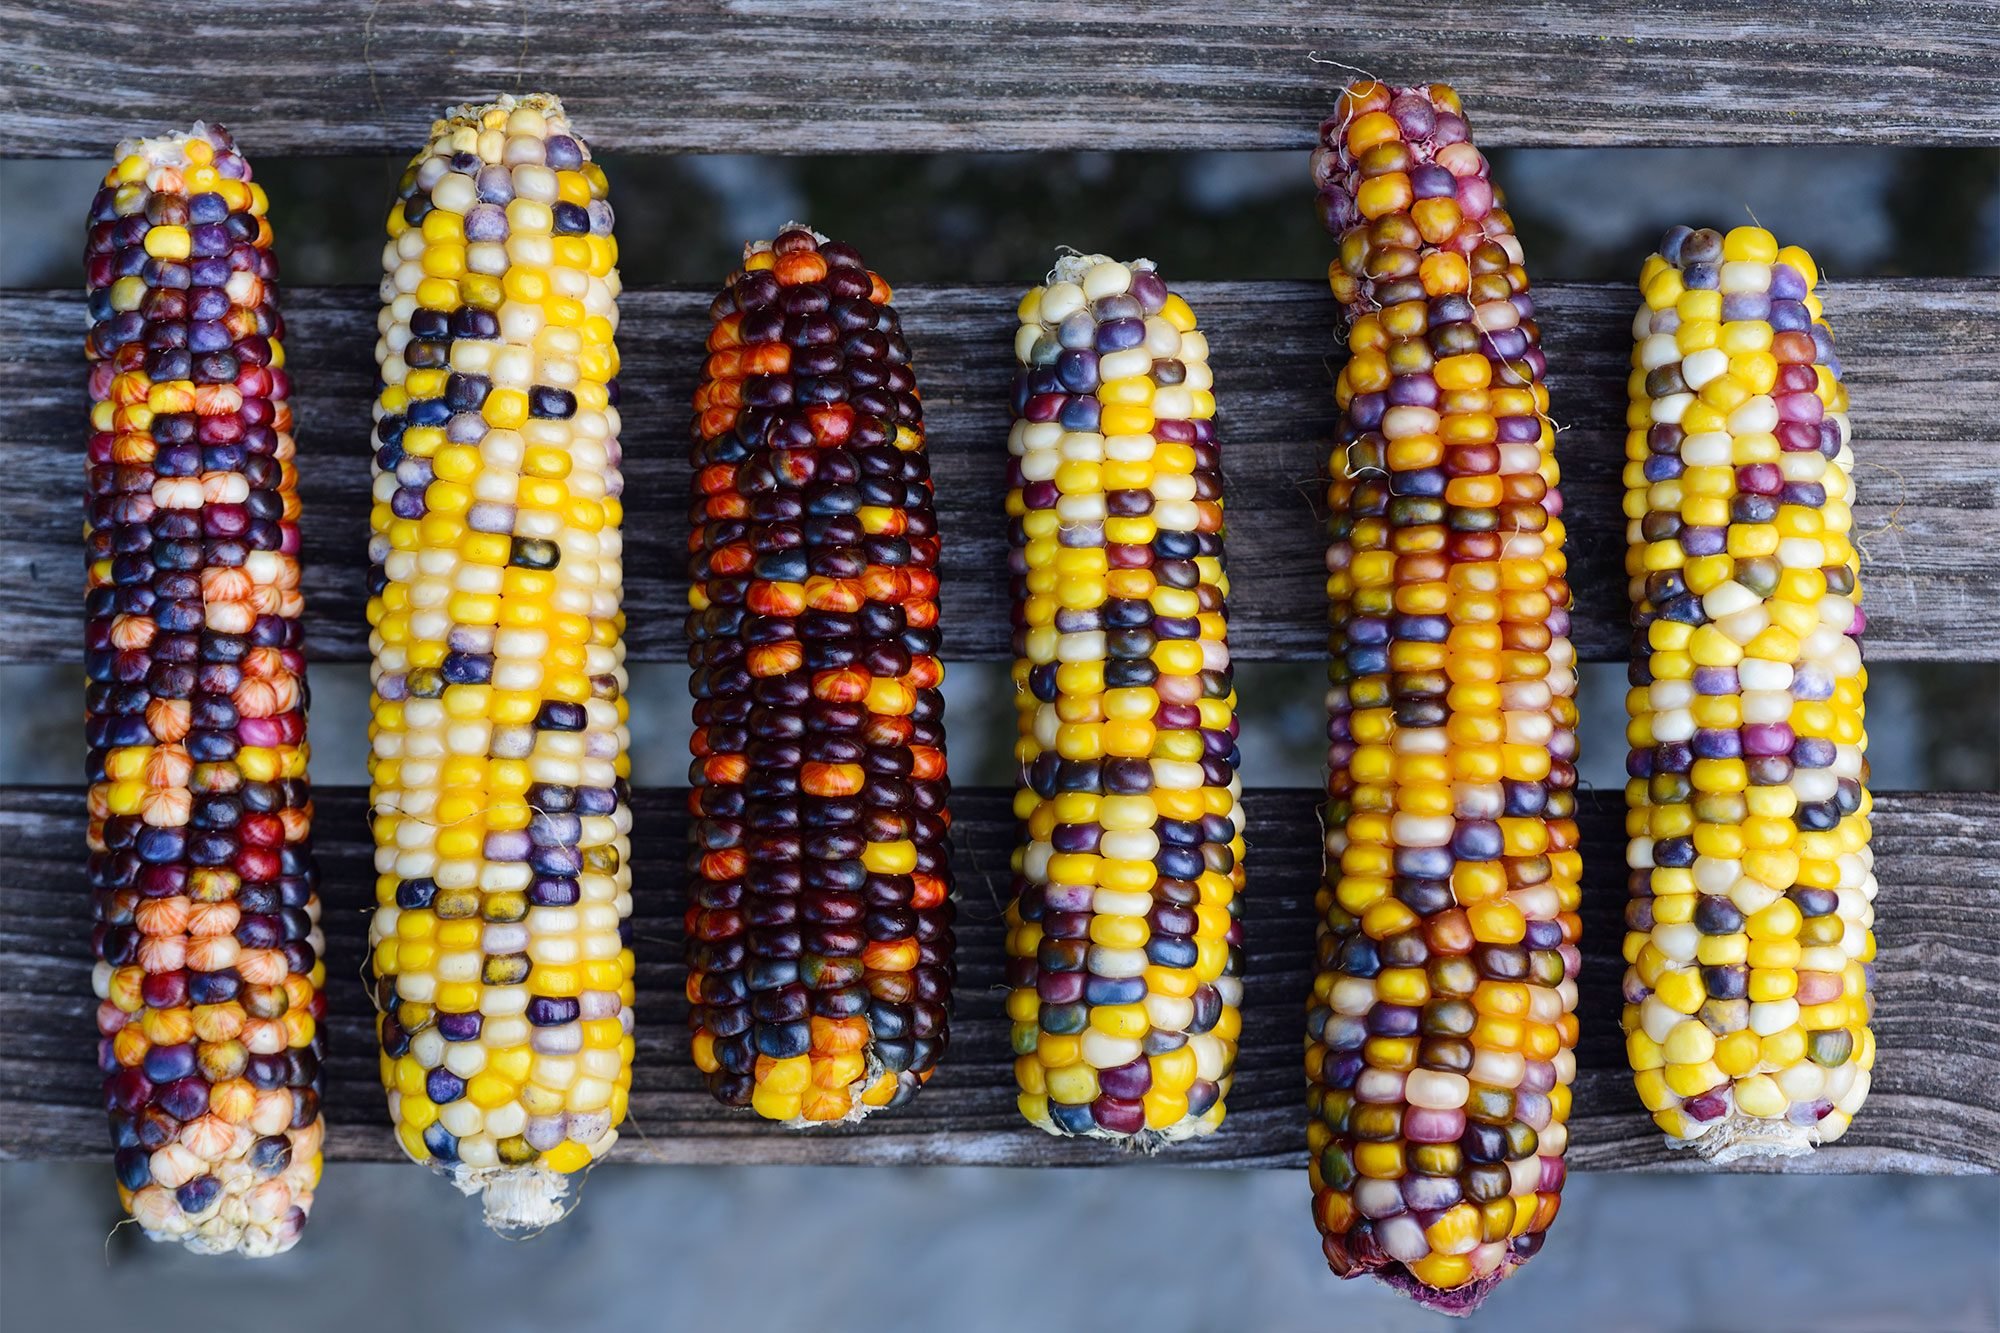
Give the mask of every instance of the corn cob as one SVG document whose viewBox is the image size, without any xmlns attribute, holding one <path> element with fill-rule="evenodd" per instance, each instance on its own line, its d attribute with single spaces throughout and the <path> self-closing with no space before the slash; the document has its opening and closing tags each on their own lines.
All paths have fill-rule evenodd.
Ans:
<svg viewBox="0 0 2000 1333">
<path fill-rule="evenodd" d="M 121 1201 L 148 1235 L 206 1253 L 281 1254 L 300 1238 L 320 1172 L 324 950 L 311 849 L 294 444 L 266 196 L 222 127 L 196 124 L 191 133 L 124 143 L 91 208 L 87 247 L 91 428 L 87 457 L 87 710 L 89 842 L 99 1046 Z"/>
<path fill-rule="evenodd" d="M 795 224 L 745 250 L 745 262 L 713 303 L 707 362 L 694 400 L 688 633 L 695 726 L 691 769 L 692 885 L 685 930 L 693 1058 L 718 1100 L 797 1127 L 851 1119 L 907 1102 L 930 1076 L 946 1045 L 954 949 L 936 568 L 939 547 L 920 397 L 889 287 L 852 249 Z"/>
<path fill-rule="evenodd" d="M 388 222 L 379 331 L 369 614 L 375 695 L 370 773 L 378 878 L 371 934 L 383 1079 L 401 1147 L 469 1193 L 483 1191 L 488 1223 L 501 1230 L 538 1227 L 560 1217 L 569 1177 L 606 1154 L 625 1115 L 633 1057 L 626 678 L 622 642 L 616 253 L 606 181 L 554 97 L 540 95 L 452 109 L 404 174 Z"/>
<path fill-rule="evenodd" d="M 1308 1007 L 1309 1145 L 1315 1212 L 1331 1267 L 1345 1277 L 1371 1270 L 1425 1303 L 1462 1314 L 1537 1250 L 1560 1203 L 1574 1057 L 1580 859 L 1574 813 L 1576 711 L 1561 507 L 1537 323 L 1518 241 L 1454 93 L 1443 85 L 1398 89 L 1362 81 L 1345 91 L 1312 162 L 1325 220 L 1341 241 L 1329 282 L 1348 315 L 1351 358 L 1337 381 L 1342 425 L 1331 459 L 1329 778 L 1317 975 Z"/>
<path fill-rule="evenodd" d="M 1747 1155 L 1795 1155 L 1840 1137 L 1867 1095 L 1874 1058 L 1869 973 L 1875 952 L 1864 707 L 1857 553 L 1851 541 L 1853 486 L 1846 393 L 1809 254 L 1751 226 L 1727 233 L 1675 227 L 1643 268 L 1629 394 L 1625 508 L 1634 635 L 1629 697 L 1628 865 L 1623 1026 L 1639 1093 L 1670 1142 L 1720 1162 Z"/>
<path fill-rule="evenodd" d="M 1233 674 L 1227 648 L 1222 483 L 1207 344 L 1185 299 L 1171 292 L 1150 262 L 1070 255 L 1020 303 L 1008 487 L 1020 784 L 1014 805 L 1024 836 L 1013 856 L 1012 900 L 1006 912 L 1009 1005 L 1021 1113 L 1049 1133 L 1116 1139 L 1144 1147 L 1213 1132 L 1222 1122 L 1240 1030 L 1242 951 L 1238 914 L 1244 871 Z"/>
</svg>

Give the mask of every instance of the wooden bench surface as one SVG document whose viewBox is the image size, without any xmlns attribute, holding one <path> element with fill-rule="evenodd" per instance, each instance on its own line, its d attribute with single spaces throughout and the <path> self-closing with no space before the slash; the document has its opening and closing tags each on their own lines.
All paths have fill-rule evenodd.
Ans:
<svg viewBox="0 0 2000 1333">
<path fill-rule="evenodd" d="M 2000 661 L 2000 543 L 1975 539 L 2000 527 L 2000 279 L 1856 280 L 1832 283 L 1825 300 L 1847 356 L 1859 466 L 1857 519 L 1871 660 Z M 1182 287 L 1212 339 L 1227 486 L 1233 653 L 1245 660 L 1316 660 L 1325 653 L 1324 542 L 1319 514 L 1325 446 L 1336 423 L 1330 383 L 1341 352 L 1334 303 L 1321 283 L 1190 283 Z M 909 286 L 897 294 L 926 402 L 944 543 L 943 620 L 948 658 L 997 660 L 1009 655 L 1002 506 L 1016 290 Z M 78 295 L 0 292 L 0 381 L 13 386 L 13 408 L 0 416 L 0 447 L 23 494 L 47 497 L 0 527 L 0 662 L 81 659 L 80 444 L 86 413 L 79 347 L 83 305 Z M 366 288 L 306 289 L 284 293 L 300 426 L 309 647 L 316 660 L 363 660 L 367 654 L 364 573 L 376 293 Z M 635 660 L 679 660 L 683 654 L 686 440 L 710 292 L 636 289 L 621 302 L 621 406 L 626 454 L 628 648 Z M 1574 638 L 1584 659 L 1621 660 L 1627 650 L 1620 479 L 1632 295 L 1627 286 L 1553 286 L 1537 289 L 1550 361 L 1577 607 Z"/>
<path fill-rule="evenodd" d="M 1028 0 L 945 0 L 896 8 L 825 0 L 568 0 L 558 7 L 471 3 L 383 6 L 378 0 L 0 1 L 0 156 L 105 157 L 118 138 L 204 117 L 230 123 L 251 155 L 409 154 L 446 101 L 555 89 L 599 152 L 808 152 L 1307 148 L 1349 71 L 1455 83 L 1486 146 L 2000 144 L 2000 35 L 1990 2 L 1693 0 L 1636 14 L 1565 0 L 1475 0 L 1436 14 L 1393 0 L 1122 3 L 1055 7 Z M 1871 661 L 2000 662 L 2000 279 L 1896 280 L 1837 275 L 1826 294 L 1853 385 Z M 954 797 L 961 951 L 953 1045 L 936 1079 L 912 1106 L 857 1127 L 794 1134 L 715 1105 L 688 1062 L 680 946 L 685 793 L 653 788 L 635 796 L 640 1048 L 624 1161 L 1093 1164 L 1142 1160 L 1101 1145 L 1045 1137 L 1015 1115 L 1002 1001 L 1000 916 L 1014 831 L 1006 791 L 970 789 Z M 1845 1140 L 1783 1170 L 1960 1173 L 2000 1171 L 2000 793 L 1887 793 L 1877 798 L 1879 1059 L 1873 1096 Z M 1213 339 L 1228 480 L 1234 652 L 1245 661 L 1316 660 L 1325 651 L 1318 477 L 1334 422 L 1335 310 L 1321 283 L 1196 282 L 1184 288 Z M 106 1150 L 93 1044 L 80 788 L 0 788 L 0 1159 L 101 1157 Z M 0 664 L 79 661 L 83 304 L 75 293 L 0 291 L 0 448 L 16 498 L 0 536 Z M 946 656 L 997 661 L 1007 655 L 1000 492 L 1014 289 L 912 285 L 898 293 L 927 402 L 944 531 Z M 1303 1158 L 1301 1045 L 1319 857 L 1316 792 L 1252 787 L 1245 1042 L 1224 1130 L 1155 1159 L 1188 1166 L 1296 1166 Z M 363 659 L 362 577 L 375 298 L 371 288 L 304 288 L 285 293 L 301 438 L 311 655 L 319 662 Z M 1625 653 L 1619 495 L 1630 287 L 1550 284 L 1539 289 L 1564 469 L 1579 652 L 1601 662 Z M 709 292 L 630 291 L 623 305 L 629 647 L 636 662 L 680 657 L 685 431 Z M 1585 1018 L 1569 1161 L 1577 1169 L 1702 1170 L 1666 1148 L 1632 1095 L 1617 1028 L 1623 854 L 1617 792 L 1585 793 Z M 392 1158 L 361 974 L 372 879 L 362 791 L 322 789 L 316 825 L 329 947 L 331 1156 Z"/>
<path fill-rule="evenodd" d="M 134 127 L 211 117 L 237 128 L 252 154 L 413 153 L 443 102 L 547 88 L 562 93 L 579 127 L 600 150 L 785 153 L 967 150 L 1304 148 L 1350 71 L 1314 61 L 1315 54 L 1395 81 L 1446 80 L 1466 93 L 1481 142 L 1491 145 L 2000 142 L 2000 31 L 1986 2 L 1695 0 L 1655 7 L 1516 0 L 1428 8 L 1401 0 L 1177 0 L 1052 6 L 1037 0 L 938 0 L 902 7 L 829 0 L 567 0 L 559 5 L 456 3 L 386 5 L 370 0 L 165 0 L 138 7 L 112 0 L 0 2 L 0 156 L 98 156 Z"/>
<path fill-rule="evenodd" d="M 639 1038 L 630 1130 L 618 1149 L 621 1160 L 711 1164 L 764 1162 L 1079 1165 L 1139 1160 L 1106 1145 L 1054 1139 L 1022 1122 L 1014 1109 L 999 923 L 1014 829 L 1007 792 L 969 789 L 953 797 L 960 974 L 950 1048 L 934 1080 L 910 1106 L 855 1127 L 795 1133 L 718 1106 L 702 1086 L 688 1058 L 680 945 L 685 827 L 684 792 L 654 789 L 637 794 L 634 847 Z M 1966 1173 L 2000 1168 L 2000 795 L 1879 796 L 1873 836 L 1881 879 L 1876 1027 L 1880 1051 L 1872 1095 L 1845 1139 L 1786 1169 Z M 70 789 L 0 789 L 0 1073 L 0 1157 L 88 1157 L 103 1153 L 106 1139 L 95 1067 L 88 948 L 90 898 L 81 874 L 82 795 Z M 1316 792 L 1266 789 L 1248 792 L 1247 977 L 1242 1051 L 1226 1124 L 1214 1137 L 1162 1151 L 1153 1161 L 1185 1165 L 1298 1167 L 1304 1160 L 1302 1048 L 1319 858 Z M 1689 1169 L 1695 1160 L 1667 1150 L 1633 1095 L 1618 1032 L 1623 852 L 1617 794 L 1586 795 L 1583 1021 L 1570 1158 L 1573 1169 Z M 378 1087 L 368 1002 L 360 981 L 372 880 L 363 791 L 341 787 L 320 793 L 315 824 L 329 949 L 329 1151 L 338 1159 L 396 1158 Z"/>
</svg>

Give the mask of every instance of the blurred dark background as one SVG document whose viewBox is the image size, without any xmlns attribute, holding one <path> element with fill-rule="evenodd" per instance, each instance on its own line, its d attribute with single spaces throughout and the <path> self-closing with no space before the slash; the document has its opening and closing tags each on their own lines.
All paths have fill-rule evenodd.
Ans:
<svg viewBox="0 0 2000 1333">
<path fill-rule="evenodd" d="M 1370 1284 L 1340 1284 L 1323 1271 L 1300 1172 L 822 1168 L 598 1168 L 576 1215 L 538 1240 L 514 1247 L 482 1235 L 471 1205 L 417 1168 L 334 1164 L 300 1249 L 267 1264 L 192 1259 L 112 1228 L 120 1216 L 107 1164 L 0 1165 L 0 1323 L 10 1328 L 232 1329 L 249 1321 L 290 1330 L 680 1326 L 684 1321 L 869 1328 L 1222 1330 L 1427 1329 L 1450 1326 Z M 1311 207 L 1302 153 L 1097 153 L 608 158 L 627 285 L 718 283 L 747 239 L 799 218 L 855 244 L 896 282 L 1034 282 L 1058 244 L 1158 259 L 1175 281 L 1317 277 L 1331 252 Z M 2000 1328 L 2000 1183 L 1993 1179 L 1579 1176 L 1571 1180 L 1551 1245 L 1473 1321 L 1478 1329 L 1785 1330 L 1989 1330 Z M 1537 281 L 1629 282 L 1660 232 L 1677 221 L 1728 227 L 1751 217 L 1813 252 L 1829 278 L 2000 274 L 2000 150 L 1800 147 L 1493 151 Z M 1878 789 L 2000 789 L 2000 666 L 1886 663 L 1870 668 L 1870 753 Z M 379 273 L 380 215 L 402 164 L 377 158 L 258 159 L 290 284 L 374 284 Z M 0 287 L 75 287 L 83 213 L 103 166 L 95 161 L 0 161 Z M 1310 662 L 1240 667 L 1247 781 L 1258 786 L 1314 785 L 1321 765 L 1323 670 Z M 81 698 L 80 669 L 0 666 L 0 783 L 74 783 L 82 760 L 78 711 L 45 702 Z M 953 777 L 967 785 L 1008 783 L 1011 713 L 969 704 L 1007 686 L 1002 665 L 951 664 Z M 314 778 L 325 784 L 365 783 L 366 668 L 337 663 L 314 666 Z M 685 774 L 686 702 L 679 668 L 649 663 L 633 670 L 635 781 L 670 785 Z M 1622 782 L 1622 667 L 1596 664 L 1583 672 L 1585 782 Z"/>
</svg>

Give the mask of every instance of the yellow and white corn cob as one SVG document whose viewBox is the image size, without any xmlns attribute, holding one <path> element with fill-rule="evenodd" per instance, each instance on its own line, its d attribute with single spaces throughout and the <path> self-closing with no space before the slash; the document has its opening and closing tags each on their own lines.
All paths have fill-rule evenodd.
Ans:
<svg viewBox="0 0 2000 1333">
<path fill-rule="evenodd" d="M 1841 1136 L 1868 1093 L 1875 1055 L 1868 976 L 1875 952 L 1861 632 L 1847 397 L 1809 254 L 1751 225 L 1727 233 L 1675 227 L 1641 272 L 1626 451 L 1627 566 L 1635 625 L 1627 795 L 1630 879 L 1623 1026 L 1640 1096 L 1673 1145 L 1693 1144 L 1708 1159 L 1800 1154 Z"/>
<path fill-rule="evenodd" d="M 1071 255 L 1021 301 L 1008 496 L 1021 783 L 1014 806 L 1026 835 L 1013 860 L 1013 898 L 1007 910 L 1009 1006 L 1022 1114 L 1050 1133 L 1118 1139 L 1147 1146 L 1213 1132 L 1222 1122 L 1240 1030 L 1243 827 L 1223 559 L 1223 487 L 1206 342 L 1186 301 L 1171 292 L 1149 262 Z"/>
<path fill-rule="evenodd" d="M 402 1148 L 485 1200 L 488 1221 L 498 1229 L 536 1228 L 560 1217 L 569 1177 L 609 1151 L 626 1110 L 633 1052 L 626 682 L 622 642 L 616 254 L 606 182 L 554 97 L 539 95 L 453 109 L 403 176 L 384 254 L 369 612 L 375 695 L 371 765 L 378 904 L 371 929 L 384 1080 Z"/>
<path fill-rule="evenodd" d="M 1561 1204 L 1575 1056 L 1581 861 L 1575 815 L 1576 706 L 1563 512 L 1538 312 L 1514 225 L 1453 89 L 1441 84 L 1394 88 L 1364 79 L 1343 92 L 1313 160 L 1323 213 L 1341 241 L 1328 281 L 1347 314 L 1349 356 L 1336 385 L 1343 416 L 1330 465 L 1328 778 L 1316 977 L 1307 1006 L 1308 1146 L 1315 1215 L 1330 1265 L 1344 1277 L 1371 1272 L 1430 1307 L 1464 1315 L 1539 1251 Z"/>
</svg>

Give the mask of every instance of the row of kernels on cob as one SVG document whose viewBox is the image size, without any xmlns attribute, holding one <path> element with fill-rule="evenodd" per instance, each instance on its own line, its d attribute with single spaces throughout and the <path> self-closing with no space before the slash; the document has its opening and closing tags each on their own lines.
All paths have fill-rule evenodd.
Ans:
<svg viewBox="0 0 2000 1333">
<path fill-rule="evenodd" d="M 1867 973 L 1875 952 L 1862 668 L 1847 399 L 1810 256 L 1755 226 L 1720 233 L 1676 227 L 1641 272 L 1643 303 L 1635 319 L 1626 456 L 1627 565 L 1635 626 L 1629 699 L 1629 883 L 1623 1025 L 1639 1094 L 1673 1143 L 1692 1141 L 1709 1157 L 1798 1152 L 1841 1135 L 1868 1092 L 1874 1055 Z"/>
<path fill-rule="evenodd" d="M 91 208 L 86 252 L 92 433 L 87 450 L 86 717 L 89 835 L 99 1050 L 121 1199 L 147 1233 L 204 1252 L 280 1253 L 298 1240 L 320 1171 L 323 945 L 311 848 L 294 445 L 266 199 L 225 130 L 196 125 L 191 133 L 123 144 Z"/>
<path fill-rule="evenodd" d="M 714 302 L 709 354 L 695 399 L 688 633 L 694 698 L 691 888 L 686 928 L 692 1055 L 718 1099 L 781 1122 L 826 1123 L 905 1103 L 929 1077 L 945 1047 L 953 972 L 952 889 L 936 594 L 938 543 L 920 397 L 889 287 L 851 248 L 795 225 L 746 251 L 745 262 Z"/>
<path fill-rule="evenodd" d="M 1157 1142 L 1210 1133 L 1221 1123 L 1240 1031 L 1242 834 L 1234 685 L 1226 637 L 1228 581 L 1223 568 L 1223 489 L 1206 340 L 1187 305 L 1148 264 L 1076 255 L 1021 301 L 1008 493 L 1021 780 L 1015 807 L 1026 838 L 1013 857 L 1013 899 L 1007 911 L 1009 1005 L 1022 1114 L 1049 1132 Z"/>
<path fill-rule="evenodd" d="M 609 1150 L 625 1112 L 633 1052 L 626 679 L 622 645 L 616 250 L 605 180 L 554 99 L 541 96 L 453 110 L 406 171 L 389 217 L 382 289 L 369 613 L 375 697 L 370 768 L 378 885 L 371 935 L 383 1077 L 402 1148 L 469 1190 L 487 1185 L 488 1218 L 497 1226 L 533 1226 L 558 1216 L 564 1178 Z"/>
<path fill-rule="evenodd" d="M 1331 462 L 1329 777 L 1318 974 L 1308 1006 L 1309 1145 L 1316 1220 L 1337 1273 L 1377 1272 L 1448 1308 L 1464 1308 L 1537 1248 L 1559 1205 L 1574 1054 L 1580 857 L 1574 813 L 1576 711 L 1561 511 L 1538 332 L 1519 244 L 1451 90 L 1359 84 L 1347 89 L 1314 162 L 1324 213 L 1342 243 L 1330 280 L 1349 317 L 1351 357 L 1337 381 L 1343 422 Z"/>
</svg>

